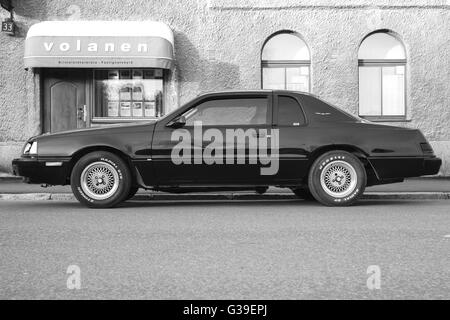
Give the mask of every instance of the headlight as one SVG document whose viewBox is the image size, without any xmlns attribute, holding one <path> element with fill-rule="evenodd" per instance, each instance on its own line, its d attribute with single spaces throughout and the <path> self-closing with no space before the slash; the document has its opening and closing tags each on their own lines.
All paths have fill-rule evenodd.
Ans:
<svg viewBox="0 0 450 320">
<path fill-rule="evenodd" d="M 23 153 L 26 155 L 35 155 L 39 152 L 38 151 L 37 141 L 32 141 L 34 142 L 28 142 L 25 147 Z"/>
</svg>

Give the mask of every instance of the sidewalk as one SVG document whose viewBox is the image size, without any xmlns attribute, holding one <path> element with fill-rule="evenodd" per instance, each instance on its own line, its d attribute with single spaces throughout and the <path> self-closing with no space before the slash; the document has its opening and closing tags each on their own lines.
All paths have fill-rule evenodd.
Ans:
<svg viewBox="0 0 450 320">
<path fill-rule="evenodd" d="M 413 178 L 405 180 L 405 182 L 386 185 L 381 185 L 367 188 L 364 197 L 366 199 L 450 199 L 450 178 Z M 31 185 L 22 183 L 20 179 L 4 175 L 0 177 L 0 199 L 7 200 L 70 200 L 74 199 L 70 186 L 56 186 L 44 188 L 39 185 Z M 188 194 L 173 194 L 141 190 L 137 194 L 136 199 L 152 200 L 245 200 L 249 199 L 260 200 L 283 199 L 297 199 L 289 189 L 274 188 L 270 188 L 267 193 L 263 195 L 259 195 L 253 192 L 220 192 Z"/>
</svg>

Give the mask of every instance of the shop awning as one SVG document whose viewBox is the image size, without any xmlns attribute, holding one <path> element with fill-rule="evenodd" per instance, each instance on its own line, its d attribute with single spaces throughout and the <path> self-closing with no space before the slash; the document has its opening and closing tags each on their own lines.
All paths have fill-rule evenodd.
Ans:
<svg viewBox="0 0 450 320">
<path fill-rule="evenodd" d="M 172 30 L 165 24 L 160 22 L 146 21 L 124 21 L 120 22 L 112 21 L 48 21 L 35 24 L 29 30 L 26 38 L 24 59 L 26 67 L 63 68 L 159 68 L 170 69 L 173 63 L 174 41 Z"/>
</svg>

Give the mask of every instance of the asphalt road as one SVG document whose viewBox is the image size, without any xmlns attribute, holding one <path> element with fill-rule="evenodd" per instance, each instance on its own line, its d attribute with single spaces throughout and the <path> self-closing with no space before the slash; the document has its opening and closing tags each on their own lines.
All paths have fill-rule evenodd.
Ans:
<svg viewBox="0 0 450 320">
<path fill-rule="evenodd" d="M 0 201 L 0 299 L 83 299 L 87 298 L 106 299 L 338 299 L 368 298 L 373 299 L 450 299 L 450 201 L 420 201 L 392 200 L 388 201 L 362 201 L 356 206 L 348 208 L 328 208 L 300 201 L 200 202 L 131 202 L 117 209 L 103 210 L 88 210 L 73 202 L 41 201 L 36 202 Z M 67 288 L 67 268 L 71 265 L 80 266 L 81 289 L 72 291 Z M 381 273 L 381 289 L 369 290 L 367 268 L 373 265 L 378 266 Z"/>
<path fill-rule="evenodd" d="M 450 192 L 450 178 L 410 178 L 401 183 L 397 183 L 367 187 L 365 191 L 372 192 Z M 72 193 L 70 186 L 51 186 L 43 189 L 39 184 L 28 184 L 24 183 L 19 179 L 1 179 L 0 175 L 0 194 L 12 194 L 35 193 Z M 290 189 L 280 188 L 275 188 L 271 187 L 268 192 L 282 192 L 291 193 Z M 139 193 L 149 193 L 141 189 Z"/>
</svg>

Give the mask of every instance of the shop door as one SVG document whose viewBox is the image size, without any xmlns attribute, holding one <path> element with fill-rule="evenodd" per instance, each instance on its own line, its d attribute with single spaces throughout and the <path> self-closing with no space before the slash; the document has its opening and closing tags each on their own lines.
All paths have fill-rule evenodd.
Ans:
<svg viewBox="0 0 450 320">
<path fill-rule="evenodd" d="M 81 69 L 45 69 L 43 75 L 43 132 L 56 132 L 87 127 L 89 116 L 89 109 L 87 103 L 87 85 L 88 79 L 87 74 L 87 70 Z"/>
</svg>

